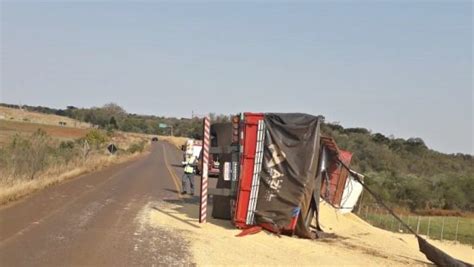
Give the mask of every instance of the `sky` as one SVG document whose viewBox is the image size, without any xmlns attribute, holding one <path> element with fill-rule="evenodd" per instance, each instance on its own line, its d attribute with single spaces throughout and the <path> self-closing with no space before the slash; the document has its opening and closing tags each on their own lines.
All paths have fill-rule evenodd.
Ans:
<svg viewBox="0 0 474 267">
<path fill-rule="evenodd" d="M 184 117 L 211 112 L 229 114 L 247 111 L 258 112 L 300 112 L 325 116 L 326 121 L 337 122 L 346 127 L 364 127 L 372 131 L 403 138 L 421 137 L 430 148 L 443 152 L 473 154 L 473 5 L 471 1 L 320 1 L 292 3 L 281 1 L 212 2 L 94 1 L 21 2 L 1 1 L 1 50 L 0 103 L 39 105 L 61 108 L 71 105 L 82 107 L 100 106 L 113 101 L 132 113 Z"/>
</svg>

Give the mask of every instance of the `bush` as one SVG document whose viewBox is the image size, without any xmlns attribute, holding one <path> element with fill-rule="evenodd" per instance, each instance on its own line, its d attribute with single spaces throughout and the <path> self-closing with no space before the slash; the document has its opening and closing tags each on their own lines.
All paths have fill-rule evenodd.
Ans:
<svg viewBox="0 0 474 267">
<path fill-rule="evenodd" d="M 145 143 L 144 141 L 140 141 L 142 142 L 132 144 L 127 150 L 129 153 L 143 152 L 143 151 L 145 147 Z"/>
<path fill-rule="evenodd" d="M 70 150 L 74 149 L 75 145 L 76 144 L 72 141 L 62 141 L 60 144 L 59 148 L 63 150 Z"/>
<path fill-rule="evenodd" d="M 95 129 L 94 129 L 89 132 L 88 132 L 84 138 L 89 144 L 90 146 L 95 148 L 98 149 L 109 140 L 107 134 L 103 131 Z"/>
<path fill-rule="evenodd" d="M 13 175 L 18 177 L 22 177 L 30 179 L 34 179 L 37 173 L 45 169 L 50 162 L 50 155 L 53 150 L 50 145 L 51 139 L 43 130 L 39 129 L 29 138 L 26 138 L 22 136 L 18 135 L 15 136 L 10 144 L 7 148 L 7 156 L 9 153 L 9 157 L 5 159 L 10 170 Z"/>
<path fill-rule="evenodd" d="M 111 127 L 112 126 L 107 126 L 106 129 L 106 135 L 111 138 L 112 137 L 113 137 L 115 132 L 115 128 Z"/>
<path fill-rule="evenodd" d="M 64 141 L 62 142 L 61 142 L 56 152 L 56 160 L 67 164 L 79 155 L 79 150 L 75 142 L 71 141 Z"/>
</svg>

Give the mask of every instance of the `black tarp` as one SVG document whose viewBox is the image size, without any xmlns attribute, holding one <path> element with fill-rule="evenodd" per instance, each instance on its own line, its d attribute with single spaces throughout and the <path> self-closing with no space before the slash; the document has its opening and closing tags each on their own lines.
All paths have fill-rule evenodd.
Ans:
<svg viewBox="0 0 474 267">
<path fill-rule="evenodd" d="M 266 129 L 262 170 L 260 174 L 260 183 L 255 218 L 257 224 L 272 224 L 277 231 L 284 230 L 296 215 L 300 216 L 296 229 L 296 234 L 305 237 L 309 237 L 310 231 L 307 223 L 299 223 L 309 221 L 307 218 L 315 189 L 319 188 L 316 182 L 319 159 L 320 135 L 320 128 L 321 118 L 310 115 L 297 113 L 283 114 L 267 113 L 264 117 Z"/>
<path fill-rule="evenodd" d="M 213 146 L 221 147 L 222 148 L 230 146 L 232 142 L 232 123 L 215 123 L 211 125 L 211 135 L 213 138 Z M 212 215 L 214 218 L 231 220 L 230 201 L 231 197 L 227 196 L 223 196 L 213 195 L 213 204 Z M 232 157 L 230 153 L 220 153 L 219 155 L 220 171 L 216 186 L 216 188 L 224 188 L 231 189 L 231 181 L 225 181 L 223 177 L 223 168 L 225 162 L 230 162 Z"/>
</svg>

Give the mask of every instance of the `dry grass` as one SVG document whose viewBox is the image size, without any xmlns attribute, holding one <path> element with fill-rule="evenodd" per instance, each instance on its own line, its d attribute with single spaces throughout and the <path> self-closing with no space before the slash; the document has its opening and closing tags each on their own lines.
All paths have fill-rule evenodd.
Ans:
<svg viewBox="0 0 474 267">
<path fill-rule="evenodd" d="M 150 144 L 151 136 L 143 134 L 139 134 L 116 132 L 109 138 L 108 142 L 102 145 L 100 149 L 93 149 L 85 161 L 80 155 L 76 155 L 71 161 L 67 163 L 60 161 L 56 161 L 40 171 L 33 179 L 28 179 L 22 176 L 15 175 L 14 169 L 2 170 L 0 173 L 0 205 L 19 199 L 34 192 L 82 174 L 95 171 L 111 165 L 133 159 L 143 152 L 147 151 L 147 148 Z M 51 139 L 48 143 L 53 147 L 58 147 L 59 142 L 65 139 L 69 140 L 73 140 L 79 137 L 83 137 L 88 133 L 90 129 L 78 129 L 70 128 L 68 129 L 54 126 L 48 126 L 30 123 L 8 122 L 7 125 L 11 128 L 11 133 L 4 135 L 3 143 L 10 143 L 13 135 L 18 134 L 25 136 L 29 140 L 32 131 L 35 131 L 38 127 L 46 131 Z M 108 143 L 114 143 L 121 150 L 115 155 L 109 155 L 105 148 Z M 142 149 L 132 154 L 128 152 L 128 148 L 139 143 Z M 2 125 L 2 129 L 8 126 Z M 55 131 L 58 127 L 61 131 Z"/>
<path fill-rule="evenodd" d="M 84 128 L 91 128 L 91 125 L 88 123 L 78 121 L 67 117 L 50 114 L 47 114 L 35 112 L 30 112 L 30 111 L 11 108 L 0 106 L 0 119 L 9 121 L 22 122 L 27 122 L 46 125 L 50 125 L 59 126 L 59 122 L 64 122 L 67 124 L 63 127 Z"/>
<path fill-rule="evenodd" d="M 114 134 L 110 141 L 112 143 L 113 143 L 121 149 L 127 150 L 131 145 L 143 142 L 148 146 L 150 145 L 150 142 L 153 136 L 153 135 L 144 134 L 136 133 L 131 133 L 118 131 L 114 133 Z"/>
<path fill-rule="evenodd" d="M 159 140 L 165 141 L 170 143 L 174 145 L 179 149 L 181 149 L 181 146 L 185 144 L 188 138 L 183 137 L 167 136 L 159 136 Z"/>
<path fill-rule="evenodd" d="M 0 177 L 0 204 L 2 205 L 26 196 L 34 192 L 83 174 L 99 170 L 112 165 L 131 160 L 143 153 L 126 154 L 128 153 L 120 153 L 114 156 L 110 156 L 102 151 L 96 151 L 84 162 L 79 158 L 67 164 L 53 165 L 44 170 L 33 180 L 18 179 L 17 177 Z M 134 144 L 142 142 L 145 144 L 145 151 L 150 146 L 152 135 L 134 133 L 116 132 L 108 143 L 114 143 L 122 150 L 126 150 Z M 159 139 L 170 143 L 178 147 L 185 143 L 186 138 L 180 137 L 159 136 Z M 6 174 L 2 172 L 1 176 Z"/>
<path fill-rule="evenodd" d="M 90 128 L 78 128 L 64 127 L 53 125 L 47 125 L 36 123 L 14 121 L 0 120 L 0 147 L 10 142 L 11 139 L 15 134 L 28 135 L 33 133 L 39 129 L 43 130 L 50 136 L 61 141 L 72 140 L 83 137 L 92 129 Z"/>
<path fill-rule="evenodd" d="M 104 168 L 108 166 L 135 158 L 142 152 L 146 151 L 154 135 L 135 133 L 129 133 L 117 131 L 98 149 L 94 148 L 85 161 L 81 156 L 77 155 L 69 162 L 56 161 L 42 169 L 31 179 L 19 176 L 9 169 L 3 169 L 0 173 L 0 205 L 19 199 L 34 192 L 68 179 Z M 0 149 L 11 143 L 15 135 L 20 135 L 24 139 L 30 139 L 39 128 L 44 131 L 50 139 L 48 145 L 57 149 L 61 141 L 73 141 L 84 137 L 93 130 L 89 124 L 76 121 L 67 117 L 30 112 L 12 108 L 0 107 Z M 185 143 L 187 138 L 163 136 L 159 136 L 160 140 L 166 141 L 178 147 Z M 104 147 L 113 142 L 120 150 L 115 156 L 109 155 Z M 59 122 L 66 122 L 67 126 L 59 126 Z"/>
<path fill-rule="evenodd" d="M 113 156 L 96 154 L 92 156 L 85 162 L 78 160 L 66 165 L 60 165 L 52 166 L 42 173 L 37 178 L 28 181 L 15 179 L 12 177 L 3 179 L 13 181 L 10 183 L 0 184 L 0 205 L 6 204 L 12 201 L 17 200 L 34 192 L 80 175 L 102 169 L 111 165 L 121 163 L 138 157 L 141 154 L 137 153 L 138 154 L 130 154 L 119 156 Z"/>
<path fill-rule="evenodd" d="M 180 147 L 185 144 L 188 138 L 184 137 L 169 136 L 155 135 L 139 133 L 118 132 L 118 134 L 122 134 L 127 135 L 127 138 L 150 140 L 154 137 L 158 137 L 159 141 L 164 141 L 170 143 L 174 145 L 178 148 L 182 148 Z"/>
</svg>

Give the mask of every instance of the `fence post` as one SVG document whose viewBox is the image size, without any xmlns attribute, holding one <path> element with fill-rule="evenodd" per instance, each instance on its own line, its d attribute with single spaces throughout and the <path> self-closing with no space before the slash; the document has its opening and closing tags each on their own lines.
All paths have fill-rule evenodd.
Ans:
<svg viewBox="0 0 474 267">
<path fill-rule="evenodd" d="M 401 224 L 399 221 L 398 228 L 398 232 L 400 232 L 401 228 Z M 402 216 L 404 215 L 400 215 L 400 218 L 403 222 L 403 220 Z"/>
<path fill-rule="evenodd" d="M 444 229 L 445 223 L 445 218 L 447 217 L 443 217 L 442 224 L 441 232 L 441 236 L 440 240 L 443 240 Z"/>
<path fill-rule="evenodd" d="M 393 226 L 394 220 L 395 220 L 393 216 L 392 218 L 390 228 L 391 231 L 394 231 Z"/>
<path fill-rule="evenodd" d="M 422 217 L 418 216 L 417 224 L 416 233 L 419 234 L 420 222 L 420 218 Z"/>
<path fill-rule="evenodd" d="M 456 229 L 455 236 L 455 241 L 457 241 L 458 235 L 458 231 L 460 218 L 458 216 L 457 221 Z"/>
<path fill-rule="evenodd" d="M 380 208 L 378 209 L 379 221 L 379 227 L 382 228 L 383 228 L 382 224 L 383 218 L 383 212 L 380 212 Z"/>
<path fill-rule="evenodd" d="M 368 212 L 369 206 L 366 206 L 365 218 L 367 221 L 368 217 Z"/>
<path fill-rule="evenodd" d="M 410 215 L 407 215 L 407 225 L 410 226 Z M 406 230 L 407 230 L 407 229 L 406 228 Z"/>
<path fill-rule="evenodd" d="M 363 204 L 364 190 L 362 190 L 359 200 L 357 213 L 360 217 L 362 205 Z"/>
<path fill-rule="evenodd" d="M 428 222 L 427 233 L 427 237 L 430 237 L 430 231 L 431 217 L 429 217 Z"/>
</svg>

